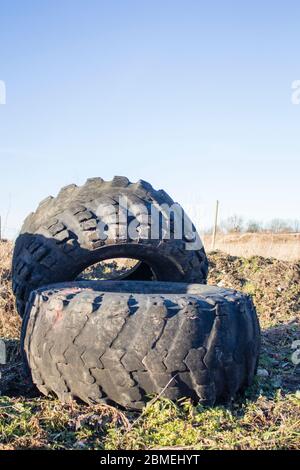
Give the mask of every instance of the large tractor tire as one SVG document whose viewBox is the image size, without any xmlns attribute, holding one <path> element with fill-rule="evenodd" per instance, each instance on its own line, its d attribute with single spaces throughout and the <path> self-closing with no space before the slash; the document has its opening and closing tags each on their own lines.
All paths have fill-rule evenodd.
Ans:
<svg viewBox="0 0 300 470">
<path fill-rule="evenodd" d="M 74 281 L 86 268 L 103 260 L 115 258 L 132 258 L 141 262 L 137 269 L 131 270 L 125 278 L 164 281 L 206 283 L 208 264 L 206 255 L 198 234 L 193 229 L 187 237 L 184 232 L 181 238 L 176 237 L 174 223 L 167 210 L 175 203 L 163 190 L 155 191 L 150 184 L 143 181 L 132 183 L 125 177 L 115 177 L 110 183 L 98 178 L 89 179 L 83 186 L 70 185 L 62 189 L 56 198 L 50 197 L 41 203 L 35 213 L 30 214 L 25 221 L 15 245 L 13 260 L 13 290 L 16 297 L 18 312 L 23 316 L 25 304 L 31 291 L 44 285 L 59 282 Z M 153 236 L 152 232 L 151 205 L 162 209 L 158 236 Z M 129 208 L 127 220 L 120 220 L 117 213 L 120 206 L 120 197 L 127 199 Z M 124 228 L 131 226 L 131 234 L 124 233 Z M 168 238 L 161 227 L 168 227 Z M 141 206 L 146 209 L 148 216 L 141 212 Z M 197 248 L 188 249 L 191 244 Z"/>
<path fill-rule="evenodd" d="M 27 366 L 31 371 L 33 381 L 41 392 L 47 395 L 53 393 L 64 402 L 77 398 L 88 403 L 108 402 L 132 409 L 141 409 L 149 396 L 163 392 L 164 396 L 175 400 L 186 396 L 205 405 L 229 402 L 241 391 L 250 385 L 256 372 L 260 342 L 260 330 L 255 310 L 250 297 L 233 290 L 196 284 L 132 281 L 86 281 L 50 286 L 31 293 L 23 323 L 22 343 Z"/>
</svg>

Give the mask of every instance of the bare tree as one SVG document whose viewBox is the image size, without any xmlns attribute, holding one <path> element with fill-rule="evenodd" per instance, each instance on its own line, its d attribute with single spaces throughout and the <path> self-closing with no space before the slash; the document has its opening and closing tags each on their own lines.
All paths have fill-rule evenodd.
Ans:
<svg viewBox="0 0 300 470">
<path fill-rule="evenodd" d="M 243 228 L 243 218 L 240 216 L 235 214 L 235 215 L 229 217 L 224 221 L 221 224 L 228 233 L 238 233 L 242 232 Z"/>
<path fill-rule="evenodd" d="M 271 221 L 268 228 L 269 228 L 270 231 L 274 233 L 284 233 L 291 232 L 293 231 L 291 226 L 288 222 L 283 219 L 277 218 L 276 218 L 272 220 Z"/>
<path fill-rule="evenodd" d="M 300 232 L 300 219 L 296 219 L 292 221 L 293 232 L 298 233 Z"/>
</svg>

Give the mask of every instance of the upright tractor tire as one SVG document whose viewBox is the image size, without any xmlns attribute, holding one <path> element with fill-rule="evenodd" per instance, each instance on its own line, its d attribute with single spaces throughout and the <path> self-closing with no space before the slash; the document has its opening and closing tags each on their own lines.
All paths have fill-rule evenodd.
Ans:
<svg viewBox="0 0 300 470">
<path fill-rule="evenodd" d="M 250 297 L 233 290 L 195 284 L 156 282 L 108 281 L 87 281 L 52 286 L 32 292 L 23 321 L 22 345 L 26 361 L 31 371 L 33 381 L 44 395 L 54 392 L 63 403 L 77 397 L 87 403 L 109 402 L 131 409 L 141 409 L 150 394 L 158 394 L 164 389 L 163 395 L 171 399 L 187 397 L 206 405 L 230 402 L 238 392 L 250 385 L 256 372 L 260 343 L 260 331 L 257 317 Z"/>
<path fill-rule="evenodd" d="M 88 267 L 105 259 L 118 258 L 131 258 L 141 261 L 142 266 L 127 275 L 132 279 L 139 279 L 163 281 L 206 283 L 208 264 L 206 255 L 198 234 L 192 230 L 192 243 L 195 238 L 195 249 L 186 249 L 187 245 L 191 246 L 191 239 L 184 234 L 181 238 L 176 237 L 174 222 L 168 219 L 168 208 L 174 204 L 172 200 L 163 190 L 155 191 L 150 184 L 143 181 L 131 184 L 126 177 L 116 177 L 110 182 L 106 182 L 99 178 L 90 179 L 82 186 L 71 185 L 62 189 L 56 198 L 50 197 L 41 203 L 35 213 L 30 214 L 25 221 L 15 245 L 13 260 L 13 290 L 16 297 L 18 311 L 22 317 L 25 305 L 31 291 L 44 285 L 60 282 L 74 281 L 80 273 Z M 154 223 L 151 217 L 151 207 L 162 208 L 158 236 L 153 236 L 151 229 Z M 120 207 L 120 197 L 125 198 L 130 206 L 126 220 L 121 220 L 117 212 Z M 169 231 L 168 238 L 162 228 L 164 221 Z M 123 230 L 128 226 L 132 227 L 130 236 Z M 146 209 L 147 215 L 141 210 L 141 206 Z"/>
</svg>

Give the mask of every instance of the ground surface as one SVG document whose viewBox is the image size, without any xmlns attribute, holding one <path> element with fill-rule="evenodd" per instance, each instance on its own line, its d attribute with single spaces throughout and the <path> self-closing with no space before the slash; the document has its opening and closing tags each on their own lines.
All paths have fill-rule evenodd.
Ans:
<svg viewBox="0 0 300 470">
<path fill-rule="evenodd" d="M 39 396 L 24 380 L 19 352 L 19 338 L 20 322 L 15 310 L 10 284 L 10 266 L 11 244 L 0 244 L 0 337 L 5 338 L 9 353 L 7 366 L 0 366 L 2 370 L 0 405 L 0 449 L 40 448 L 53 449 L 81 448 L 86 449 L 147 449 L 156 448 L 229 449 L 300 449 L 300 368 L 291 359 L 293 341 L 300 340 L 300 262 L 289 262 L 259 257 L 243 258 L 231 256 L 221 253 L 210 253 L 210 272 L 209 283 L 237 288 L 252 295 L 260 318 L 263 340 L 260 363 L 260 373 L 251 389 L 228 409 L 220 407 L 208 409 L 193 406 L 188 400 L 175 404 L 162 398 L 146 408 L 142 415 L 122 411 L 106 406 L 88 406 L 76 403 L 64 406 L 55 399 Z"/>
</svg>

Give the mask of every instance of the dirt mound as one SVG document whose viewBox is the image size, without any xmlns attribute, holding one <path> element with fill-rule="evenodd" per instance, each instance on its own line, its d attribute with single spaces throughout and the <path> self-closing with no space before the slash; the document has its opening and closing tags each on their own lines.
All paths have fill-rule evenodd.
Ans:
<svg viewBox="0 0 300 470">
<path fill-rule="evenodd" d="M 237 257 L 228 255 L 222 252 L 214 252 L 209 255 L 210 266 L 208 284 L 216 284 L 222 286 L 231 287 L 240 290 L 251 295 L 257 308 L 262 326 L 270 327 L 270 326 L 292 321 L 299 317 L 300 307 L 300 262 L 290 262 L 282 261 L 272 258 L 264 258 L 259 256 L 255 256 L 248 258 Z"/>
<path fill-rule="evenodd" d="M 15 308 L 15 302 L 11 282 L 11 264 L 13 244 L 9 242 L 0 241 L 0 337 L 15 338 L 19 337 L 19 333 L 21 322 Z"/>
<path fill-rule="evenodd" d="M 262 344 L 260 360 L 260 366 L 266 376 L 264 384 L 264 393 L 268 395 L 274 394 L 276 390 L 280 389 L 285 392 L 297 391 L 300 383 L 300 368 L 294 364 L 291 359 L 293 342 L 300 339 L 300 262 L 294 263 L 256 256 L 249 258 L 231 256 L 221 252 L 214 252 L 209 254 L 210 266 L 208 283 L 235 288 L 251 295 L 257 310 L 262 330 Z"/>
</svg>

